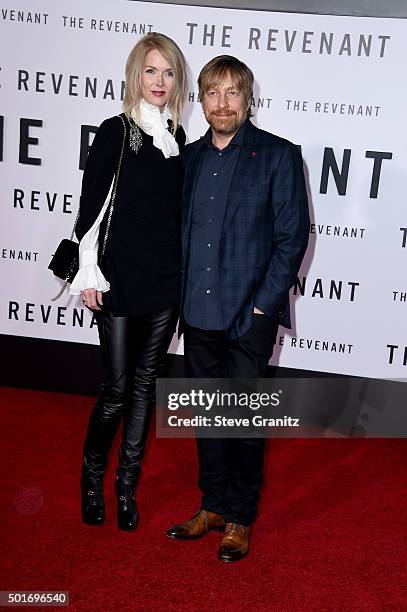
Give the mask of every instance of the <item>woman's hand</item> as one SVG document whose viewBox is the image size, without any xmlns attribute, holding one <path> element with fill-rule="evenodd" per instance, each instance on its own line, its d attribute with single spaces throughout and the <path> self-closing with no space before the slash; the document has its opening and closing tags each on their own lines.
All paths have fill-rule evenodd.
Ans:
<svg viewBox="0 0 407 612">
<path fill-rule="evenodd" d="M 100 311 L 103 304 L 102 296 L 102 292 L 98 291 L 95 289 L 90 288 L 85 290 L 81 291 L 81 297 L 83 304 L 87 307 L 92 310 Z"/>
</svg>

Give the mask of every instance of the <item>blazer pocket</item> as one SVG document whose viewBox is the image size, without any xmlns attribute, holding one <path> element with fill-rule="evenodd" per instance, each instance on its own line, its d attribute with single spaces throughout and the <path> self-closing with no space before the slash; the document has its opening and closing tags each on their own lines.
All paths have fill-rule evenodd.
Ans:
<svg viewBox="0 0 407 612">
<path fill-rule="evenodd" d="M 262 183 L 256 184 L 249 187 L 243 191 L 243 196 L 247 198 L 245 199 L 249 200 L 267 199 L 269 193 L 270 185 L 267 181 L 267 183 Z"/>
<path fill-rule="evenodd" d="M 248 196 L 257 196 L 258 188 L 257 184 L 252 186 L 248 187 L 247 189 L 243 191 L 243 195 L 244 194 Z"/>
</svg>

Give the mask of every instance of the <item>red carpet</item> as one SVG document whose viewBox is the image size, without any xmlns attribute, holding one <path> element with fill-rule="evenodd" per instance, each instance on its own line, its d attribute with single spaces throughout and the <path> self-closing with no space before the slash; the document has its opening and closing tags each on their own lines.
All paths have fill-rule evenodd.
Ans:
<svg viewBox="0 0 407 612">
<path fill-rule="evenodd" d="M 172 522 L 190 516 L 199 505 L 194 441 L 151 439 L 138 495 L 141 515 L 139 530 L 129 535 L 116 529 L 113 492 L 114 460 L 106 478 L 107 522 L 101 529 L 82 525 L 79 512 L 79 478 L 82 442 L 92 402 L 91 398 L 7 389 L 0 389 L 2 423 L 1 434 L 2 470 L 0 539 L 2 546 L 1 590 L 69 590 L 71 610 L 212 610 L 249 611 L 257 609 L 282 611 L 335 610 L 407 610 L 407 497 L 406 490 L 407 448 L 404 440 L 277 440 L 270 444 L 267 459 L 266 483 L 262 499 L 260 516 L 253 531 L 252 551 L 248 558 L 236 564 L 222 564 L 215 559 L 220 535 L 215 533 L 192 543 L 168 540 L 163 533 Z"/>
</svg>

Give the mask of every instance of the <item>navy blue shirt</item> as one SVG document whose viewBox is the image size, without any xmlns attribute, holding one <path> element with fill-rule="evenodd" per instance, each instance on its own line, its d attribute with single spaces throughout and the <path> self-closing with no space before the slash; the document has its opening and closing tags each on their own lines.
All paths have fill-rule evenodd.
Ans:
<svg viewBox="0 0 407 612">
<path fill-rule="evenodd" d="M 212 144 L 212 131 L 208 130 L 204 138 L 204 147 L 203 158 L 197 178 L 194 192 L 191 231 L 190 255 L 183 315 L 188 325 L 207 330 L 224 330 L 219 281 L 219 252 L 221 235 L 230 186 L 243 141 L 245 122 L 225 148 L 221 150 Z"/>
</svg>

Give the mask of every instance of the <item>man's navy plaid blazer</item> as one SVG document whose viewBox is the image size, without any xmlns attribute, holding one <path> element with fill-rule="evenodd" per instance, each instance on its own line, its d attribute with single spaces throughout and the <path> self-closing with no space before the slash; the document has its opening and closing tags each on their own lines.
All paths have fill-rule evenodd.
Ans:
<svg viewBox="0 0 407 612">
<path fill-rule="evenodd" d="M 289 290 L 294 283 L 307 246 L 309 233 L 309 213 L 302 158 L 299 149 L 291 142 L 257 128 L 248 119 L 245 134 L 245 138 L 231 183 L 222 231 L 219 258 L 220 293 L 223 319 L 227 338 L 236 339 L 252 327 L 253 310 L 255 306 L 270 317 L 277 319 L 286 327 L 291 327 L 289 304 Z M 183 160 L 185 173 L 182 200 L 182 213 L 183 279 L 182 300 L 185 295 L 189 259 L 193 197 L 196 181 L 204 154 L 203 139 L 187 145 L 184 151 Z"/>
</svg>

